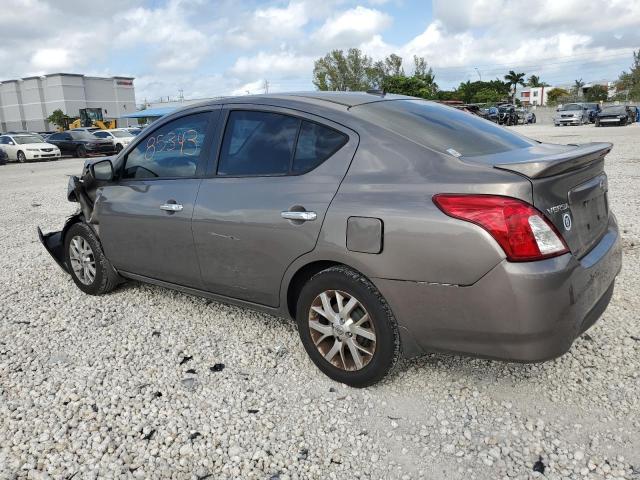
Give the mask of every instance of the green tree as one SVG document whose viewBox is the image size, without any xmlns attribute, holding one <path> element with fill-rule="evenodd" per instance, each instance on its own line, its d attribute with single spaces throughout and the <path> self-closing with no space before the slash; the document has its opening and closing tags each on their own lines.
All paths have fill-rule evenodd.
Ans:
<svg viewBox="0 0 640 480">
<path fill-rule="evenodd" d="M 55 125 L 61 128 L 65 128 L 71 118 L 65 114 L 61 109 L 56 109 L 46 119 L 48 123 Z"/>
<path fill-rule="evenodd" d="M 375 86 L 376 79 L 373 76 L 375 69 L 371 58 L 364 54 L 358 48 L 350 48 L 345 55 L 343 50 L 334 50 L 327 54 L 323 57 L 315 61 L 313 76 L 313 83 L 319 90 L 344 91 L 357 91 L 366 90 Z"/>
<path fill-rule="evenodd" d="M 510 93 L 510 85 L 498 79 L 490 81 L 469 81 L 461 83 L 456 91 L 458 99 L 468 103 L 496 103 L 504 100 Z"/>
<path fill-rule="evenodd" d="M 608 99 L 608 88 L 602 85 L 594 85 L 586 91 L 585 96 L 586 101 L 594 102 L 605 101 Z"/>
<path fill-rule="evenodd" d="M 437 92 L 437 85 L 433 82 L 429 82 L 423 78 L 412 76 L 410 77 L 399 75 L 385 77 L 382 87 L 385 92 L 412 96 L 416 97 L 434 99 Z"/>
<path fill-rule="evenodd" d="M 547 97 L 548 103 L 554 105 L 558 103 L 562 98 L 569 96 L 570 93 L 566 90 L 561 88 L 553 88 L 548 92 Z"/>
<path fill-rule="evenodd" d="M 499 92 L 492 88 L 484 87 L 486 88 L 482 88 L 472 95 L 472 103 L 498 103 L 503 100 L 504 96 L 501 92 Z"/>
<path fill-rule="evenodd" d="M 616 89 L 618 92 L 619 99 L 629 99 L 640 100 L 640 50 L 633 52 L 633 62 L 630 68 L 629 72 L 623 71 L 620 75 L 616 84 Z"/>
<path fill-rule="evenodd" d="M 510 86 L 512 90 L 512 100 L 515 96 L 517 85 L 525 86 L 524 77 L 525 79 L 525 73 L 517 73 L 513 70 L 510 70 L 507 75 L 503 77 Z"/>
<path fill-rule="evenodd" d="M 541 81 L 539 76 L 535 75 L 531 75 L 527 81 L 527 86 L 532 87 L 547 87 L 550 85 L 545 82 Z"/>
</svg>

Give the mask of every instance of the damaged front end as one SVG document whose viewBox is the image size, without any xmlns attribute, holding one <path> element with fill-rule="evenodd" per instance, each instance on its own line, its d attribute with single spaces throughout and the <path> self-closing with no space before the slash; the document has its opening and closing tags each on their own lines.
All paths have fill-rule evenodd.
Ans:
<svg viewBox="0 0 640 480">
<path fill-rule="evenodd" d="M 96 183 L 93 176 L 91 165 L 94 162 L 90 161 L 86 162 L 83 170 L 82 179 L 75 176 L 70 176 L 67 191 L 67 199 L 71 202 L 77 202 L 79 205 L 79 211 L 67 218 L 62 230 L 51 232 L 44 234 L 39 226 L 38 229 L 38 234 L 40 241 L 59 266 L 67 273 L 70 273 L 69 266 L 66 261 L 65 248 L 65 235 L 69 228 L 76 223 L 81 222 L 85 222 L 97 232 L 95 227 L 98 223 L 93 216 L 96 188 Z"/>
</svg>

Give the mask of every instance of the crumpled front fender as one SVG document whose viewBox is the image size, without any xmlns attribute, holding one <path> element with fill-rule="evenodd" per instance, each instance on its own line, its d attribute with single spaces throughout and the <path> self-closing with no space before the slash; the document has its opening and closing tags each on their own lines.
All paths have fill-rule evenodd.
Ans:
<svg viewBox="0 0 640 480">
<path fill-rule="evenodd" d="M 75 223 L 83 221 L 83 214 L 79 212 L 68 218 L 62 230 L 43 234 L 42 230 L 38 226 L 38 234 L 40 241 L 59 266 L 67 273 L 69 273 L 69 267 L 66 262 L 64 248 L 64 240 L 67 230 Z"/>
</svg>

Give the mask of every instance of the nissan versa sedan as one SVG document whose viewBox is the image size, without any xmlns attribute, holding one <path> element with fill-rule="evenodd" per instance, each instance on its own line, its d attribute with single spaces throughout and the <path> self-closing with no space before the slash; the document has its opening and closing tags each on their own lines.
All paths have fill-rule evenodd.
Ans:
<svg viewBox="0 0 640 480">
<path fill-rule="evenodd" d="M 364 93 L 315 92 L 231 98 L 190 106 L 157 120 L 115 157 L 86 162 L 81 176 L 69 178 L 68 198 L 80 207 L 60 231 L 40 235 L 41 242 L 82 291 L 92 295 L 105 294 L 127 279 L 146 282 L 295 319 L 304 349 L 320 370 L 333 379 L 360 388 L 383 379 L 400 357 L 443 351 L 521 362 L 539 362 L 562 355 L 596 321 L 608 305 L 622 261 L 617 222 L 609 207 L 605 158 L 612 144 L 554 145 L 531 140 L 471 114 L 436 103 L 410 97 Z"/>
</svg>

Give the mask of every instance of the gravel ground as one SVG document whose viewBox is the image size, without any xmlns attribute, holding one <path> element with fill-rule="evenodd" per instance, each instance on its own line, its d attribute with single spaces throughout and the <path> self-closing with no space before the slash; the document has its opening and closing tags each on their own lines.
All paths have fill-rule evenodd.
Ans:
<svg viewBox="0 0 640 480">
<path fill-rule="evenodd" d="M 66 175 L 79 173 L 81 160 L 0 166 L 0 478 L 256 478 L 260 479 L 313 478 L 491 479 L 510 478 L 640 478 L 640 336 L 639 313 L 640 175 L 639 146 L 640 124 L 622 128 L 524 126 L 515 128 L 534 138 L 568 144 L 603 139 L 616 144 L 607 161 L 611 204 L 621 224 L 626 262 L 611 304 L 601 320 L 560 359 L 538 365 L 520 365 L 442 355 L 430 355 L 402 363 L 396 374 L 375 387 L 358 391 L 330 381 L 312 365 L 299 342 L 294 326 L 284 320 L 151 286 L 130 283 L 99 299 L 82 294 L 37 242 L 36 225 L 58 230 L 75 206 L 65 201 Z"/>
</svg>

